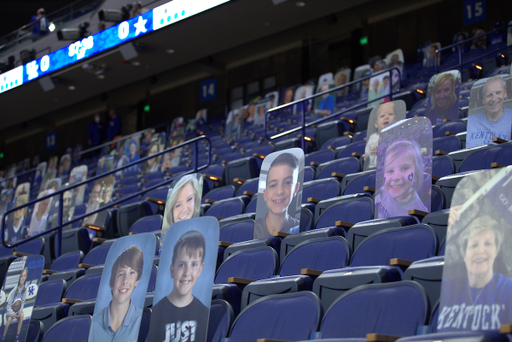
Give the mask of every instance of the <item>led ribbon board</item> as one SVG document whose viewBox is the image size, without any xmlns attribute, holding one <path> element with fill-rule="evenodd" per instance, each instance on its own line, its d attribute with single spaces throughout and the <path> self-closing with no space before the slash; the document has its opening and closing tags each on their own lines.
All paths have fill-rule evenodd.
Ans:
<svg viewBox="0 0 512 342">
<path fill-rule="evenodd" d="M 203 0 L 199 1 L 183 0 L 174 0 L 157 7 L 145 13 L 125 21 L 67 46 L 26 64 L 13 69 L 0 75 L 0 94 L 28 82 L 66 67 L 72 64 L 141 36 L 165 27 L 205 11 L 229 1 L 230 0 Z"/>
</svg>

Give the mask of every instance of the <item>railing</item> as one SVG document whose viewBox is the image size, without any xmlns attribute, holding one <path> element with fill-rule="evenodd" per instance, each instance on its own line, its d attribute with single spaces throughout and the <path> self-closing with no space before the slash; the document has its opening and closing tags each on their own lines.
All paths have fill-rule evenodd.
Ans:
<svg viewBox="0 0 512 342">
<path fill-rule="evenodd" d="M 198 172 L 208 167 L 211 163 L 211 142 L 209 138 L 203 135 L 195 138 L 173 147 L 147 157 L 142 158 L 137 161 L 112 170 L 79 183 L 74 184 L 50 194 L 11 209 L 7 210 L 2 217 L 1 227 L 2 245 L 7 248 L 13 248 L 27 242 L 57 231 L 56 246 L 56 257 L 59 257 L 61 252 L 62 234 L 63 226 L 67 226 L 80 221 L 87 217 L 108 209 L 127 200 L 131 199 L 170 183 L 176 178 L 184 174 L 177 175 L 163 182 L 129 195 L 124 196 L 120 199 L 110 203 L 98 209 L 74 218 L 63 223 L 63 194 L 72 189 L 84 186 L 88 183 L 93 182 L 123 170 L 170 152 L 176 149 L 192 144 L 194 145 L 194 159 L 193 168 L 186 173 Z M 6 216 L 18 210 L 34 205 L 38 202 L 54 197 L 58 195 L 58 222 L 57 226 L 45 231 L 12 243 L 5 242 Z M 199 148 L 198 143 L 203 140 L 209 144 L 207 164 L 199 166 Z"/>
<path fill-rule="evenodd" d="M 60 28 L 66 22 L 77 18 L 92 11 L 100 5 L 105 0 L 79 0 L 46 16 L 49 23 L 53 22 L 56 27 L 54 31 Z M 2 53 L 17 46 L 23 42 L 32 38 L 32 28 L 35 23 L 30 23 L 0 38 L 0 53 Z"/>
<path fill-rule="evenodd" d="M 468 43 L 470 43 L 477 39 L 483 38 L 489 35 L 495 34 L 496 32 L 505 31 L 506 34 L 508 28 L 512 27 L 512 24 L 508 25 L 508 26 L 488 32 L 478 36 L 470 38 L 461 42 L 455 43 L 447 46 L 440 49 L 436 50 L 435 55 L 435 61 L 437 61 L 441 52 L 447 50 L 454 48 L 457 48 L 458 54 L 458 64 L 453 67 L 458 69 L 462 75 L 463 69 L 463 65 L 470 64 L 479 60 L 485 57 L 495 54 L 500 51 L 510 48 L 510 46 L 506 46 L 500 49 L 491 48 L 492 51 L 476 57 L 469 60 L 463 60 L 462 46 Z M 439 72 L 440 66 L 435 62 L 435 69 L 436 73 Z M 505 45 L 507 44 L 505 34 Z M 487 45 L 487 50 L 491 49 Z M 502 55 L 503 59 L 505 57 Z"/>
<path fill-rule="evenodd" d="M 310 96 L 308 97 L 275 107 L 269 110 L 265 116 L 265 121 L 264 125 L 265 129 L 265 136 L 270 140 L 274 140 L 280 137 L 285 136 L 302 130 L 301 147 L 306 153 L 306 128 L 323 123 L 324 122 L 332 120 L 336 117 L 340 117 L 345 113 L 379 100 L 384 98 L 389 97 L 391 102 L 394 93 L 400 92 L 401 88 L 401 72 L 399 67 L 393 67 L 345 84 Z M 306 123 L 306 114 L 305 105 L 302 106 L 302 121 L 301 126 L 285 131 L 269 137 L 267 129 L 268 129 L 267 124 L 268 117 L 273 113 L 277 113 L 283 109 L 289 107 L 308 101 L 320 96 L 341 90 L 358 83 L 364 80 L 373 78 L 373 77 L 388 73 L 390 75 L 389 79 L 392 80 L 392 74 L 395 69 L 399 75 L 399 85 L 397 90 L 393 91 L 391 81 L 388 86 L 390 90 L 388 94 L 380 96 L 370 101 L 364 101 L 341 111 L 329 115 L 323 118 L 318 119 L 308 123 Z M 356 122 L 351 122 L 352 124 Z"/>
</svg>

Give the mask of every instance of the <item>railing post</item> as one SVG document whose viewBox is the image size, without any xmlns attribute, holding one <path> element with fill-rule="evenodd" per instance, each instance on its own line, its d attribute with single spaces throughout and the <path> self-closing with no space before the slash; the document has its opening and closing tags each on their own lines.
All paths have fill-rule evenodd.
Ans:
<svg viewBox="0 0 512 342">
<path fill-rule="evenodd" d="M 305 104 L 306 106 L 305 99 L 302 103 L 302 130 L 301 147 L 303 150 L 305 155 L 306 153 L 306 139 L 305 141 L 306 133 L 306 119 Z"/>
<path fill-rule="evenodd" d="M 63 193 L 62 191 L 59 195 L 59 202 L 58 223 L 57 235 L 56 248 L 56 258 L 60 257 L 61 253 L 62 236 L 62 232 L 63 226 L 62 227 L 63 221 Z"/>
</svg>

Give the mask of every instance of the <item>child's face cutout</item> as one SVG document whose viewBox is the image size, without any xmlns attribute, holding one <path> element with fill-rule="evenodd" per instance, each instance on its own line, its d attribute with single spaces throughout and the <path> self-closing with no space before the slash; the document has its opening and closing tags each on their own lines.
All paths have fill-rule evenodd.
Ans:
<svg viewBox="0 0 512 342">
<path fill-rule="evenodd" d="M 386 156 L 384 168 L 385 174 L 384 187 L 391 197 L 400 202 L 406 202 L 411 198 L 414 192 L 413 186 L 416 172 L 413 154 L 409 151 L 403 152 L 405 151 L 399 151 Z"/>
<path fill-rule="evenodd" d="M 391 102 L 387 103 L 381 104 L 377 112 L 377 117 L 375 122 L 375 126 L 377 130 L 379 134 L 382 130 L 384 128 L 390 124 L 396 121 L 395 107 L 394 103 Z"/>
<path fill-rule="evenodd" d="M 192 294 L 192 290 L 204 267 L 204 263 L 202 259 L 202 254 L 199 250 L 191 251 L 184 247 L 181 247 L 175 261 L 171 266 L 170 270 L 174 285 L 173 293 L 175 290 L 181 296 L 187 296 Z"/>
<path fill-rule="evenodd" d="M 265 202 L 270 213 L 277 215 L 285 213 L 293 198 L 296 195 L 299 188 L 299 183 L 297 183 L 298 171 L 285 164 L 276 165 L 270 169 L 267 178 L 267 184 L 266 188 L 263 192 Z"/>
<path fill-rule="evenodd" d="M 193 187 L 191 183 L 187 183 L 181 190 L 178 196 L 177 200 L 172 209 L 173 213 L 174 222 L 185 220 L 191 218 L 194 212 L 195 200 L 195 195 Z"/>
<path fill-rule="evenodd" d="M 131 296 L 135 288 L 138 284 L 140 280 L 137 272 L 129 266 L 122 266 L 117 269 L 115 276 L 114 284 L 111 288 L 113 298 L 112 300 L 117 304 L 121 304 L 125 303 L 131 299 Z"/>
</svg>

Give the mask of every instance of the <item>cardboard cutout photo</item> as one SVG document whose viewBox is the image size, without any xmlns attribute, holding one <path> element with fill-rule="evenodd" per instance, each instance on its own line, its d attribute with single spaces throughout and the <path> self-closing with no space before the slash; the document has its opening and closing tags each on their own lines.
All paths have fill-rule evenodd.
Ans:
<svg viewBox="0 0 512 342">
<path fill-rule="evenodd" d="M 6 221 L 6 226 L 4 234 L 4 240 L 10 242 L 14 242 L 24 238 L 26 234 L 25 215 L 28 209 L 29 208 L 25 207 L 17 210 L 13 213 L 8 215 Z M 24 204 L 28 203 L 29 198 L 28 194 L 22 194 L 15 199 L 12 207 L 15 208 Z M 2 208 L 4 211 L 6 210 Z"/>
<path fill-rule="evenodd" d="M 104 341 L 111 341 L 115 339 L 121 341 L 137 341 L 148 284 L 155 253 L 156 237 L 149 232 L 130 236 L 126 236 L 115 241 L 108 252 L 100 283 L 89 335 L 89 342 Z"/>
<path fill-rule="evenodd" d="M 172 135 L 180 133 L 181 134 L 183 134 L 185 129 L 184 118 L 182 117 L 178 117 L 174 119 L 171 125 L 171 129 Z"/>
<path fill-rule="evenodd" d="M 436 50 L 440 50 L 442 45 L 438 42 L 436 42 L 424 47 L 423 52 L 424 55 L 423 64 L 424 67 L 427 68 L 435 67 L 435 65 L 440 65 L 440 61 L 441 53 L 437 53 L 437 61 L 436 58 L 436 53 L 435 55 Z"/>
<path fill-rule="evenodd" d="M 196 114 L 195 120 L 197 125 L 205 125 L 207 122 L 207 109 L 200 109 Z"/>
<path fill-rule="evenodd" d="M 174 180 L 172 183 L 168 192 L 164 214 L 164 218 L 162 226 L 161 241 L 165 241 L 165 237 L 168 230 L 175 222 L 187 220 L 191 218 L 199 217 L 200 211 L 200 206 L 202 198 L 203 184 L 203 178 L 201 174 L 197 173 L 193 174 L 188 174 Z"/>
<path fill-rule="evenodd" d="M 381 103 L 388 102 L 390 97 L 381 97 L 391 94 L 391 87 L 389 78 L 389 74 L 382 74 L 371 78 L 370 81 L 368 93 L 368 101 L 372 101 L 367 104 L 367 107 L 373 107 L 377 106 Z"/>
<path fill-rule="evenodd" d="M 225 132 L 225 141 L 230 142 L 231 140 L 236 141 L 240 138 L 242 134 L 243 122 L 243 109 L 234 109 L 228 113 L 228 117 L 226 121 Z"/>
<path fill-rule="evenodd" d="M 512 243 L 512 219 L 510 209 L 512 202 L 512 168 L 508 167 L 497 170 L 487 170 L 468 175 L 459 182 L 453 194 L 447 231 L 442 285 L 437 328 L 439 332 L 463 330 L 480 331 L 499 330 L 500 326 L 511 322 L 512 312 L 512 252 L 509 247 Z"/>
<path fill-rule="evenodd" d="M 97 176 L 112 170 L 113 169 L 114 161 L 114 156 L 110 155 L 105 155 L 107 156 L 102 156 L 99 160 L 97 165 L 97 169 L 96 174 Z"/>
<path fill-rule="evenodd" d="M 165 171 L 176 166 L 180 165 L 182 152 L 183 152 L 183 147 L 174 150 L 168 153 L 164 154 L 162 165 L 162 171 Z M 175 134 L 171 134 L 169 141 L 168 148 L 176 146 L 184 142 L 185 140 L 185 135 L 182 133 L 177 133 Z"/>
<path fill-rule="evenodd" d="M 88 170 L 87 165 L 81 165 L 73 168 L 70 174 L 69 181 L 69 185 L 80 183 L 87 180 Z M 74 198 L 74 205 L 82 205 L 86 186 L 85 184 L 81 186 L 73 189 L 75 197 Z"/>
<path fill-rule="evenodd" d="M 176 341 L 189 341 L 202 342 L 206 341 L 213 282 L 215 273 L 219 236 L 219 223 L 214 217 L 200 217 L 191 219 L 186 222 L 176 222 L 171 228 L 164 242 L 159 263 L 159 271 L 157 277 L 150 325 L 147 342 Z"/>
<path fill-rule="evenodd" d="M 314 106 L 314 110 L 315 118 L 318 119 L 328 116 L 334 113 L 335 109 L 335 96 L 334 98 L 335 92 L 329 93 L 319 96 L 315 98 Z M 335 87 L 334 81 L 321 84 L 317 87 L 316 93 L 327 91 Z"/>
<path fill-rule="evenodd" d="M 47 171 L 48 171 L 52 170 L 57 171 L 58 159 L 57 155 L 52 157 L 50 157 L 48 161 L 48 166 Z"/>
<path fill-rule="evenodd" d="M 429 120 L 424 117 L 418 117 L 401 121 L 384 128 L 380 134 L 377 152 L 376 187 L 375 198 L 375 212 L 377 218 L 384 218 L 408 215 L 408 210 L 415 209 L 429 213 L 431 209 L 432 159 L 432 127 Z"/>
<path fill-rule="evenodd" d="M 468 148 L 489 144 L 494 144 L 491 139 L 498 138 L 506 140 L 511 140 L 512 115 L 512 99 L 509 98 L 512 93 L 512 76 L 497 75 L 493 77 L 479 80 L 472 86 L 471 91 L 468 114 L 466 146 Z"/>
<path fill-rule="evenodd" d="M 1 191 L 0 196 L 0 214 L 2 214 L 7 210 L 10 208 L 13 198 L 13 196 L 14 192 L 12 188 L 6 188 Z"/>
<path fill-rule="evenodd" d="M 51 190 L 57 191 L 59 190 L 62 184 L 62 180 L 59 178 L 54 178 L 48 180 L 45 185 L 44 190 L 48 190 L 53 189 Z"/>
<path fill-rule="evenodd" d="M 112 202 L 112 196 L 114 191 L 115 181 L 115 177 L 111 175 L 100 179 L 96 181 L 92 187 L 90 192 L 88 201 L 86 205 L 86 214 L 91 212 L 107 205 Z M 90 215 L 84 219 L 83 224 L 88 225 L 104 226 L 107 211 L 105 210 L 98 213 Z M 64 195 L 65 199 L 67 197 L 66 192 Z"/>
<path fill-rule="evenodd" d="M 512 44 L 512 26 L 509 25 L 512 25 L 512 21 L 509 21 L 508 26 L 510 26 L 507 30 L 507 46 L 511 46 Z M 512 64 L 511 66 L 511 71 L 512 69 Z"/>
<path fill-rule="evenodd" d="M 274 232 L 281 232 L 295 234 L 299 232 L 300 226 L 300 217 L 302 190 L 304 175 L 304 154 L 302 149 L 296 148 L 270 153 L 264 160 L 261 167 L 258 189 L 258 199 L 256 211 L 256 219 L 254 227 L 254 239 L 258 239 L 272 237 Z"/>
<path fill-rule="evenodd" d="M 310 96 L 313 95 L 313 89 L 314 89 L 312 85 L 303 85 L 296 89 L 294 97 L 294 101 L 300 100 Z M 311 110 L 311 105 L 310 100 L 306 100 L 306 101 L 300 103 L 296 105 L 294 105 L 293 113 L 295 114 L 302 115 L 303 108 L 306 114 Z"/>
<path fill-rule="evenodd" d="M 404 55 L 402 49 L 397 49 L 391 52 L 386 55 L 385 60 L 387 65 L 390 65 L 397 62 L 405 63 Z"/>
<path fill-rule="evenodd" d="M 31 236 L 41 233 L 47 230 L 49 222 L 48 219 L 50 211 L 54 203 L 52 202 L 58 200 L 58 197 L 55 196 L 41 201 L 39 201 L 35 204 L 31 219 L 29 228 L 28 235 Z M 38 196 L 39 199 L 45 196 L 50 195 L 56 191 L 52 189 L 41 192 Z M 19 239 L 25 237 L 19 235 L 14 229 L 10 235 L 14 238 L 10 241 L 15 241 Z"/>
<path fill-rule="evenodd" d="M 68 176 L 71 169 L 71 155 L 69 154 L 64 154 L 61 158 L 59 164 L 59 169 L 58 173 L 59 177 L 64 177 Z"/>
<path fill-rule="evenodd" d="M 42 162 L 37 165 L 34 181 L 33 186 L 37 189 L 41 186 L 43 179 L 46 173 L 47 167 L 47 162 Z"/>
<path fill-rule="evenodd" d="M 19 184 L 16 188 L 14 197 L 17 198 L 21 195 L 25 194 L 30 196 L 30 182 L 24 182 L 26 183 Z"/>
<path fill-rule="evenodd" d="M 351 70 L 352 69 L 346 68 L 339 70 L 334 76 L 335 87 L 341 86 L 349 82 L 350 82 Z M 343 97 L 348 95 L 349 87 L 346 87 L 341 90 L 337 91 L 336 95 L 337 99 L 339 97 Z"/>
<path fill-rule="evenodd" d="M 270 108 L 274 108 L 274 107 L 278 106 L 279 102 L 279 92 L 277 91 L 272 91 L 274 92 L 270 92 L 265 95 L 264 98 L 269 99 L 270 99 Z"/>
<path fill-rule="evenodd" d="M 59 179 L 61 178 L 56 178 L 56 172 L 52 169 L 47 169 L 47 172 L 46 172 L 40 185 L 39 192 L 46 190 L 46 187 L 50 180 L 57 179 L 61 180 Z M 59 186 L 60 188 L 60 184 L 59 182 Z"/>
<path fill-rule="evenodd" d="M 459 70 L 453 70 L 432 76 L 429 82 L 427 93 L 426 115 L 434 126 L 442 123 L 446 120 L 453 121 L 458 119 L 459 107 L 459 98 L 461 78 Z"/>
<path fill-rule="evenodd" d="M 371 113 L 368 121 L 367 136 L 364 160 L 364 171 L 376 168 L 377 158 L 377 148 L 381 131 L 386 127 L 391 124 L 405 119 L 406 115 L 406 103 L 402 100 L 398 100 L 379 105 L 378 107 L 374 107 Z"/>
<path fill-rule="evenodd" d="M 3 314 L 1 318 L 1 331 L 2 341 L 25 341 L 29 327 L 34 304 L 37 296 L 39 283 L 44 266 L 44 257 L 39 255 L 21 257 L 12 262 L 7 272 L 0 294 L 0 309 Z"/>
<path fill-rule="evenodd" d="M 148 160 L 144 162 L 143 171 L 145 173 L 149 173 L 159 171 L 161 168 L 161 161 L 162 157 L 161 156 L 157 156 L 157 157 L 149 159 Z M 159 139 L 154 139 L 149 146 L 147 154 L 147 156 L 151 156 L 160 152 L 163 151 L 164 146 L 160 143 Z"/>
<path fill-rule="evenodd" d="M 258 101 L 255 108 L 255 115 L 254 119 L 253 124 L 258 125 L 264 125 L 265 121 L 265 116 L 267 112 L 271 107 L 271 100 L 268 98 L 263 98 Z"/>
</svg>

